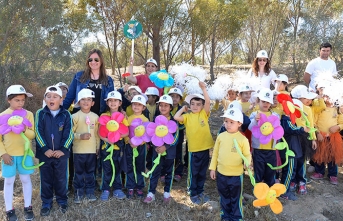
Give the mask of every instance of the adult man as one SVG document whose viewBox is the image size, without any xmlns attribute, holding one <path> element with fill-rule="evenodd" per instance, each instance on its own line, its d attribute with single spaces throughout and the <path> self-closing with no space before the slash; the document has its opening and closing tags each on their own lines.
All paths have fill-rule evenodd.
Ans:
<svg viewBox="0 0 343 221">
<path fill-rule="evenodd" d="M 320 52 L 320 56 L 310 61 L 307 66 L 304 74 L 303 79 L 305 83 L 309 85 L 309 89 L 313 91 L 316 91 L 316 86 L 318 79 L 322 80 L 331 78 L 337 74 L 336 65 L 334 61 L 329 58 L 329 56 L 331 52 L 332 46 L 330 43 L 326 42 L 321 44 L 319 54 Z"/>
</svg>

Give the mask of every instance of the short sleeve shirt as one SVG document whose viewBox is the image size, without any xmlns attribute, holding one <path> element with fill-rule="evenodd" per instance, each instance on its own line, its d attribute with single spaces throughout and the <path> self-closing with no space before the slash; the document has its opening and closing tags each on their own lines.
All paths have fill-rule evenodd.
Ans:
<svg viewBox="0 0 343 221">
<path fill-rule="evenodd" d="M 156 87 L 159 91 L 161 97 L 163 94 L 163 90 L 162 88 L 158 88 L 149 78 L 149 76 L 145 74 L 143 74 L 135 76 L 137 80 L 137 86 L 141 89 L 144 94 L 146 90 L 149 87 Z"/>
</svg>

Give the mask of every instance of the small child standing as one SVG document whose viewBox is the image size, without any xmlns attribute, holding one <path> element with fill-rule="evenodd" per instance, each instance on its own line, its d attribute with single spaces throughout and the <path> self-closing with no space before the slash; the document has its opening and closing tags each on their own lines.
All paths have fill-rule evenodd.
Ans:
<svg viewBox="0 0 343 221">
<path fill-rule="evenodd" d="M 46 106 L 36 112 L 35 124 L 36 140 L 36 156 L 40 162 L 45 162 L 40 168 L 41 190 L 42 207 L 40 212 L 41 216 L 48 216 L 52 207 L 53 199 L 53 192 L 56 196 L 56 200 L 59 205 L 61 212 L 64 213 L 67 211 L 67 204 L 68 164 L 68 160 L 70 153 L 70 147 L 73 141 L 72 118 L 69 112 L 61 106 L 62 98 L 62 92 L 60 88 L 55 86 L 51 86 L 46 89 L 44 97 L 45 97 Z"/>
<path fill-rule="evenodd" d="M 221 102 L 221 103 L 223 107 L 223 111 L 227 110 L 229 105 L 229 104 L 237 99 L 237 91 L 236 91 L 232 88 L 230 88 L 227 93 L 226 97 L 223 98 Z"/>
<path fill-rule="evenodd" d="M 253 109 L 254 108 L 249 101 L 251 97 L 251 96 L 254 91 L 250 85 L 246 84 L 242 84 L 239 88 L 239 96 L 240 100 L 239 101 L 241 104 L 242 108 L 242 112 L 248 116 L 250 116 L 251 113 Z"/>
<path fill-rule="evenodd" d="M 159 115 L 159 112 L 157 102 L 159 98 L 159 92 L 157 88 L 153 87 L 148 87 L 145 92 L 145 95 L 148 97 L 146 109 L 147 108 L 149 112 L 149 121 L 153 121 L 155 117 Z"/>
<path fill-rule="evenodd" d="M 100 145 L 100 140 L 98 134 L 98 115 L 94 113 L 90 110 L 94 103 L 95 93 L 89 89 L 82 89 L 78 94 L 78 100 L 74 106 L 80 106 L 80 111 L 79 111 L 72 115 L 74 138 L 73 144 L 74 170 L 74 175 L 73 184 L 75 193 L 74 194 L 74 203 L 81 203 L 85 193 L 89 201 L 95 201 L 96 199 L 94 192 L 95 188 L 95 179 L 94 174 L 96 166 L 96 160 Z"/>
<path fill-rule="evenodd" d="M 210 112 L 210 99 L 206 89 L 206 84 L 203 82 L 199 82 L 199 87 L 202 89 L 204 96 L 199 94 L 188 95 L 185 100 L 190 106 L 191 113 L 182 114 L 188 111 L 187 106 L 184 106 L 175 114 L 174 119 L 184 124 L 186 129 L 189 150 L 188 183 L 188 189 L 192 203 L 199 205 L 203 202 L 207 202 L 209 199 L 204 193 L 204 186 L 206 179 L 206 173 L 209 162 L 209 149 L 213 147 L 214 142 L 211 134 L 208 121 Z"/>
<path fill-rule="evenodd" d="M 147 197 L 144 200 L 144 202 L 149 204 L 155 200 L 156 186 L 157 188 L 158 181 L 161 175 L 165 176 L 164 189 L 164 197 L 163 201 L 165 204 L 169 203 L 171 198 L 170 193 L 172 185 L 173 179 L 174 163 L 176 155 L 176 147 L 178 134 L 178 130 L 173 134 L 174 138 L 174 142 L 171 144 L 167 144 L 165 143 L 161 146 L 156 146 L 151 143 L 151 147 L 153 151 L 152 160 L 156 159 L 158 155 L 164 153 L 166 150 L 166 155 L 160 157 L 160 162 L 150 176 L 150 180 Z M 173 102 L 172 98 L 168 95 L 164 95 L 160 98 L 159 103 L 159 110 L 162 116 L 166 117 L 169 120 L 174 120 L 171 115 L 171 113 L 173 106 Z M 163 174 L 161 174 L 163 168 Z"/>
<path fill-rule="evenodd" d="M 25 140 L 18 134 L 11 131 L 4 135 L 0 135 L 0 155 L 2 160 L 1 165 L 2 177 L 4 177 L 4 197 L 7 220 L 18 220 L 13 207 L 13 191 L 16 172 L 18 169 L 19 176 L 22 183 L 24 202 L 24 216 L 25 220 L 33 220 L 34 216 L 31 204 L 32 198 L 32 185 L 30 176 L 34 171 L 31 169 L 28 170 L 23 168 L 22 163 L 24 152 Z M 7 102 L 9 103 L 10 107 L 1 113 L 0 116 L 11 114 L 15 111 L 22 111 L 26 114 L 22 117 L 30 121 L 33 127 L 25 127 L 24 131 L 22 131 L 29 140 L 35 139 L 35 134 L 33 129 L 34 121 L 33 113 L 24 109 L 23 108 L 27 97 L 32 97 L 32 94 L 26 92 L 26 90 L 20 85 L 11 85 L 6 92 Z M 33 166 L 33 160 L 31 156 L 26 157 L 25 165 L 29 166 Z"/>
<path fill-rule="evenodd" d="M 289 95 L 290 93 L 288 91 L 288 86 L 287 88 L 288 82 L 288 77 L 284 74 L 280 74 L 276 76 L 278 77 L 274 79 L 275 83 L 275 86 L 278 88 L 275 88 L 275 92 L 276 91 L 280 93 L 287 94 Z"/>
<path fill-rule="evenodd" d="M 221 220 L 241 220 L 243 217 L 242 199 L 243 183 L 243 161 L 236 148 L 240 148 L 240 152 L 244 155 L 248 162 L 251 162 L 250 146 L 246 137 L 239 132 L 239 128 L 243 122 L 243 115 L 240 109 L 234 108 L 229 109 L 220 117 L 224 117 L 224 124 L 227 131 L 218 135 L 214 147 L 210 167 L 210 175 L 213 180 L 217 180 L 217 187 L 220 197 L 221 213 Z M 236 140 L 239 146 L 235 148 L 234 140 Z"/>
<path fill-rule="evenodd" d="M 127 197 L 122 190 L 122 181 L 121 172 L 125 170 L 123 165 L 124 161 L 125 143 L 123 139 L 118 140 L 116 143 L 112 143 L 106 138 L 100 137 L 104 142 L 101 149 L 102 174 L 102 182 L 101 187 L 102 193 L 100 199 L 103 201 L 108 201 L 111 189 L 110 184 L 113 175 L 114 175 L 113 188 L 113 197 L 117 199 L 124 199 Z M 108 107 L 107 111 L 101 115 L 111 116 L 114 112 L 121 112 L 122 98 L 121 94 L 117 91 L 113 91 L 108 93 L 107 98 L 105 99 Z M 106 151 L 112 146 L 110 145 L 114 145 L 118 148 L 114 148 L 112 158 L 114 165 L 114 172 L 109 160 L 104 161 L 110 153 Z M 125 118 L 122 123 L 127 126 L 128 126 L 127 120 Z M 129 133 L 121 135 L 121 138 L 127 137 Z"/>
</svg>

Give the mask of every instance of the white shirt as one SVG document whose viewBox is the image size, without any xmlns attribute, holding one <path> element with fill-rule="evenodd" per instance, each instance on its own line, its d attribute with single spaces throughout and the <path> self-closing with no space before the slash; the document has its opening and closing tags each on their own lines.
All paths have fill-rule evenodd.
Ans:
<svg viewBox="0 0 343 221">
<path fill-rule="evenodd" d="M 254 85 L 257 85 L 261 87 L 257 87 L 257 88 L 253 86 L 254 91 L 255 90 L 259 90 L 262 87 L 270 89 L 270 85 L 272 84 L 274 85 L 273 79 L 277 78 L 276 74 L 272 69 L 267 76 L 265 73 L 261 78 L 260 74 L 256 77 L 254 73 L 253 73 L 251 68 L 248 72 L 248 77 L 251 78 L 255 78 L 254 80 L 258 81 L 259 82 L 254 82 Z"/>
<path fill-rule="evenodd" d="M 307 65 L 305 72 L 311 75 L 311 78 L 309 86 L 310 90 L 316 91 L 315 85 L 317 84 L 317 81 L 322 80 L 329 78 L 331 78 L 336 75 L 337 75 L 336 65 L 334 61 L 329 58 L 328 60 L 324 60 L 319 57 L 317 57 L 309 62 Z"/>
</svg>

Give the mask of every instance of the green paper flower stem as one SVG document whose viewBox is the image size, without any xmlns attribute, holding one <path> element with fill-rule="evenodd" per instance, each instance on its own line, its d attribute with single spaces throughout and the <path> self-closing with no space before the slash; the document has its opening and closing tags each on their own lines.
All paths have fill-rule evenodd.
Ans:
<svg viewBox="0 0 343 221">
<path fill-rule="evenodd" d="M 255 186 L 256 182 L 252 172 L 250 168 L 249 169 L 250 163 L 242 153 L 240 149 L 236 139 L 233 139 L 234 145 L 238 153 L 243 160 L 249 175 L 250 179 L 252 185 Z"/>
<path fill-rule="evenodd" d="M 314 138 L 314 134 L 313 133 L 318 129 L 312 128 L 310 127 L 310 123 L 305 113 L 298 107 L 294 105 L 294 108 L 300 111 L 303 118 L 304 118 L 306 127 L 310 128 L 309 135 L 308 139 L 311 140 L 315 139 Z"/>
<path fill-rule="evenodd" d="M 113 160 L 112 156 L 113 158 L 114 144 L 113 144 L 105 151 L 110 153 L 109 154 L 104 160 L 105 161 L 109 160 L 111 164 L 113 173 L 112 176 L 111 181 L 109 185 L 111 187 L 114 181 L 115 173 L 115 169 Z"/>
<path fill-rule="evenodd" d="M 164 95 L 167 95 L 171 87 L 164 87 Z"/>
<path fill-rule="evenodd" d="M 135 158 L 138 157 L 139 153 L 137 149 L 138 148 L 133 148 L 133 157 L 132 161 L 134 174 L 136 184 L 137 182 L 137 175 L 136 171 Z"/>
<path fill-rule="evenodd" d="M 32 156 L 30 157 L 34 157 L 34 154 L 31 148 L 30 147 L 30 141 L 25 135 L 22 131 L 20 134 L 21 136 L 25 141 L 24 152 L 24 156 L 22 162 L 22 167 L 27 170 L 30 170 L 35 169 L 39 167 L 45 163 L 46 162 L 42 162 L 37 165 L 31 166 L 26 166 L 25 163 L 27 155 Z"/>
<path fill-rule="evenodd" d="M 286 157 L 285 163 L 280 166 L 273 167 L 271 164 L 267 163 L 267 164 L 272 170 L 276 170 L 281 169 L 287 165 L 288 163 L 288 157 L 290 156 L 294 156 L 294 155 L 293 151 L 290 150 L 288 145 L 285 139 L 284 138 L 283 136 L 282 139 L 282 140 L 285 144 L 286 151 L 285 154 L 285 159 Z"/>
<path fill-rule="evenodd" d="M 160 160 L 161 156 L 165 156 L 166 154 L 166 152 L 164 152 L 161 154 L 159 153 L 156 158 L 153 162 L 154 164 L 151 170 L 147 173 L 142 172 L 141 174 L 146 178 L 148 178 L 153 172 L 157 166 L 158 165 L 160 164 Z"/>
</svg>

